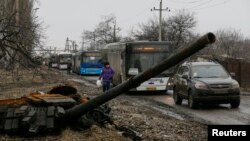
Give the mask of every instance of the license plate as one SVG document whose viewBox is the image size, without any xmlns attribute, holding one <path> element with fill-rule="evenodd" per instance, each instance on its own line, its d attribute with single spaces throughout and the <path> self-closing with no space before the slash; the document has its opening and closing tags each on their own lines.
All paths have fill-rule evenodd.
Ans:
<svg viewBox="0 0 250 141">
<path fill-rule="evenodd" d="M 154 86 L 149 86 L 148 85 L 147 90 L 152 90 L 150 91 L 156 90 L 156 87 Z"/>
<path fill-rule="evenodd" d="M 216 90 L 215 93 L 222 94 L 228 93 L 228 90 Z"/>
</svg>

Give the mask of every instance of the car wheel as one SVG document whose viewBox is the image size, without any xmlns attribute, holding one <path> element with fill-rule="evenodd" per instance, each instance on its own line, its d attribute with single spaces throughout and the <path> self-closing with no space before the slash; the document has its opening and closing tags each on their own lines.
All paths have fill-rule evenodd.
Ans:
<svg viewBox="0 0 250 141">
<path fill-rule="evenodd" d="M 240 104 L 240 99 L 235 100 L 231 101 L 231 102 L 230 105 L 231 103 L 231 108 L 238 108 Z"/>
<path fill-rule="evenodd" d="M 192 91 L 189 91 L 188 98 L 188 106 L 193 109 L 197 108 L 197 103 L 198 102 L 194 101 Z"/>
<path fill-rule="evenodd" d="M 175 104 L 180 105 L 181 105 L 182 101 L 182 97 L 181 99 L 179 95 L 178 97 L 178 92 L 177 94 L 176 90 L 173 90 L 174 93 L 173 94 L 174 99 L 175 103 Z"/>
</svg>

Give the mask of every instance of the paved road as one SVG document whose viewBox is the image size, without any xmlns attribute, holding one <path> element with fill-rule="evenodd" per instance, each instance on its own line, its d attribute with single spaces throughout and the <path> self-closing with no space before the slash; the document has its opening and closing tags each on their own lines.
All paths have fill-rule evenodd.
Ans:
<svg viewBox="0 0 250 141">
<path fill-rule="evenodd" d="M 143 97 L 147 99 L 152 100 L 165 104 L 172 106 L 174 109 L 178 110 L 178 113 L 185 113 L 185 115 L 188 115 L 195 118 L 192 119 L 202 119 L 198 121 L 203 121 L 210 124 L 223 124 L 227 125 L 232 124 L 241 124 L 245 125 L 250 124 L 250 95 L 248 96 L 241 96 L 241 104 L 239 108 L 233 109 L 231 109 L 229 104 L 211 105 L 206 105 L 202 106 L 197 109 L 191 109 L 188 107 L 187 100 L 183 100 L 183 101 L 182 105 L 175 105 L 172 96 L 173 91 L 168 91 L 168 93 L 159 95 L 155 94 L 148 95 L 142 94 L 135 96 L 138 97 Z M 75 76 L 76 79 L 72 80 L 75 81 L 82 81 L 90 86 L 95 87 L 94 83 L 99 78 L 96 76 L 89 76 L 79 77 Z M 132 97 L 134 96 L 129 95 Z"/>
<path fill-rule="evenodd" d="M 183 100 L 183 101 L 182 105 L 175 105 L 172 96 L 172 91 L 171 91 L 167 93 L 169 94 L 164 95 L 160 95 L 152 96 L 153 95 L 148 96 L 144 96 L 144 97 L 169 105 L 173 106 L 177 110 L 192 116 L 200 118 L 212 124 L 227 124 L 225 125 L 234 124 L 244 124 L 242 125 L 250 124 L 250 96 L 241 96 L 241 103 L 239 107 L 240 108 L 232 109 L 230 108 L 230 104 L 210 105 L 205 105 L 201 106 L 197 109 L 190 109 L 188 106 L 187 100 Z"/>
</svg>

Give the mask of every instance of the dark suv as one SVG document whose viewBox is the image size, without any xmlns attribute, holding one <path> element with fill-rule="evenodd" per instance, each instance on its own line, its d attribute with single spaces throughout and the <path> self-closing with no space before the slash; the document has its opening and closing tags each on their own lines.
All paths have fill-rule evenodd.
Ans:
<svg viewBox="0 0 250 141">
<path fill-rule="evenodd" d="M 188 104 L 190 108 L 196 108 L 199 103 L 210 103 L 223 104 L 230 103 L 232 108 L 237 108 L 240 104 L 240 91 L 238 82 L 236 80 L 232 79 L 230 75 L 219 63 L 211 61 L 203 62 L 205 61 L 199 62 L 194 62 L 188 61 L 190 62 L 186 62 L 179 66 L 177 73 L 173 76 L 173 89 L 174 93 L 173 95 L 175 103 L 179 105 L 181 104 L 183 99 L 188 99 Z"/>
</svg>

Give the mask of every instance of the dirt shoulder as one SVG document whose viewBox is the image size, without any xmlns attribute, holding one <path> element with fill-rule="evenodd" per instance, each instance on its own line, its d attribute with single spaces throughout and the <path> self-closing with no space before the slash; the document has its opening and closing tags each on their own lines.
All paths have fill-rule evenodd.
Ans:
<svg viewBox="0 0 250 141">
<path fill-rule="evenodd" d="M 207 140 L 207 126 L 184 119 L 175 118 L 155 109 L 153 105 L 148 104 L 137 99 L 126 95 L 122 95 L 106 103 L 111 107 L 111 116 L 114 124 L 106 124 L 103 126 L 94 125 L 89 129 L 81 131 L 77 131 L 70 128 L 63 129 L 59 134 L 53 135 L 47 135 L 39 137 L 26 138 L 0 134 L 0 140 L 59 140 L 65 141 L 72 140 L 76 141 L 80 140 L 97 141 L 126 141 L 140 139 L 148 141 L 156 140 L 169 141 Z M 0 95 L 0 99 L 20 97 L 31 92 L 38 91 L 48 92 L 53 87 L 62 84 L 69 84 L 77 88 L 79 94 L 88 96 L 91 98 L 95 97 L 101 94 L 101 90 L 94 87 L 86 86 L 84 83 L 69 81 L 70 76 L 64 77 L 59 71 L 50 71 L 46 69 L 42 69 L 43 75 L 35 77 L 32 81 L 27 76 L 21 81 L 9 83 L 0 83 L 1 92 Z M 140 138 L 130 137 L 125 137 L 124 134 L 129 132 L 132 131 Z M 28 73 L 23 75 L 29 75 Z M 166 107 L 164 110 L 168 110 Z M 118 126 L 120 130 L 117 129 Z"/>
</svg>

